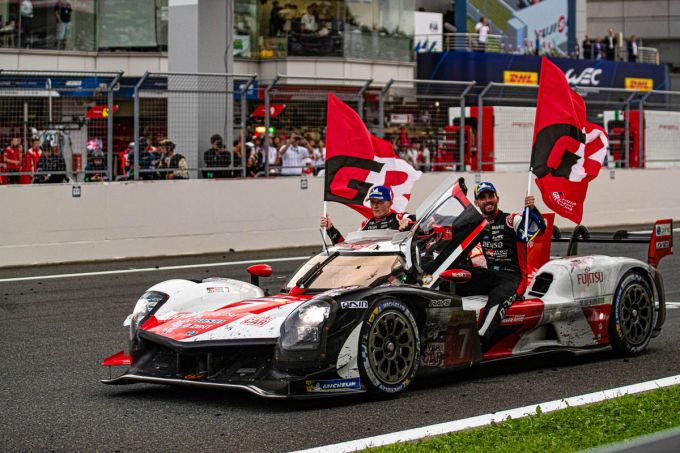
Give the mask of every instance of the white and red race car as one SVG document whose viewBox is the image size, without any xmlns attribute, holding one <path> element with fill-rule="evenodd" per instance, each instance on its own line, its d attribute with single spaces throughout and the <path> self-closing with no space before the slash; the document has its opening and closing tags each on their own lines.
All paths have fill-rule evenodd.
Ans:
<svg viewBox="0 0 680 453">
<path fill-rule="evenodd" d="M 272 273 L 268 265 L 251 266 L 252 283 L 214 277 L 202 281 L 170 280 L 152 286 L 139 300 L 127 320 L 129 348 L 104 360 L 103 366 L 126 368 L 120 376 L 102 381 L 107 384 L 152 383 L 242 389 L 266 397 L 280 398 L 368 392 L 385 397 L 400 394 L 423 370 L 463 368 L 485 361 L 559 350 L 586 352 L 610 348 L 627 355 L 640 353 L 659 332 L 665 319 L 665 295 L 661 276 L 656 267 L 662 257 L 672 253 L 672 221 L 657 221 L 651 234 L 591 233 L 581 226 L 566 240 L 558 231 L 545 233 L 530 249 L 528 260 L 535 270 L 524 299 L 511 304 L 495 335 L 495 344 L 482 355 L 476 326 L 487 296 L 459 297 L 455 288 L 470 276 L 458 268 L 481 238 L 487 222 L 467 197 L 463 179 L 444 184 L 417 209 L 418 221 L 408 233 L 385 230 L 351 233 L 346 241 L 316 255 L 300 267 L 277 296 L 265 296 L 257 280 Z M 649 243 L 648 263 L 634 259 L 599 255 L 575 256 L 579 242 Z M 550 258 L 551 241 L 569 241 L 567 257 Z"/>
</svg>

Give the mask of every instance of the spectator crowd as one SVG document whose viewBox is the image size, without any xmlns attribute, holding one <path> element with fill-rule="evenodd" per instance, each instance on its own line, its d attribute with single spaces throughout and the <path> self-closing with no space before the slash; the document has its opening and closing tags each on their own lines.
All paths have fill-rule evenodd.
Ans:
<svg viewBox="0 0 680 453">
<path fill-rule="evenodd" d="M 626 42 L 625 49 L 619 41 L 622 37 L 611 28 L 604 37 L 590 38 L 587 34 L 579 47 L 577 42 L 574 52 L 567 54 L 559 48 L 555 47 L 552 41 L 544 38 L 540 30 L 535 31 L 534 39 L 524 38 L 522 45 L 513 46 L 513 44 L 497 41 L 493 43 L 490 39 L 490 25 L 487 17 L 481 16 L 475 27 L 475 33 L 476 41 L 468 44 L 469 49 L 485 53 L 493 48 L 493 52 L 527 55 L 565 57 L 597 60 L 602 59 L 613 61 L 639 62 L 640 58 L 640 43 L 636 35 L 632 35 Z"/>
<path fill-rule="evenodd" d="M 270 135 L 269 149 L 265 150 L 264 136 L 255 135 L 242 146 L 240 140 L 235 141 L 229 150 L 220 134 L 210 136 L 210 147 L 202 153 L 203 163 L 198 165 L 198 177 L 205 179 L 242 178 L 245 164 L 245 177 L 282 176 L 311 176 L 323 174 L 326 156 L 325 141 L 300 133 L 294 132 L 288 135 Z M 39 138 L 31 139 L 29 150 L 25 151 L 21 139 L 15 136 L 0 154 L 0 184 L 28 184 L 69 182 L 69 175 L 84 174 L 84 182 L 98 182 L 109 181 L 107 159 L 99 139 L 90 140 L 82 156 L 85 161 L 84 171 L 77 168 L 67 170 L 65 157 L 56 140 L 43 141 Z M 143 137 L 139 141 L 139 180 L 180 180 L 190 178 L 190 169 L 184 154 L 178 151 L 176 143 L 170 139 L 160 140 L 155 146 Z M 422 171 L 435 171 L 443 159 L 440 151 L 432 152 L 425 141 L 410 141 L 402 134 L 401 138 L 392 141 L 396 154 L 415 168 Z M 136 142 L 130 142 L 124 150 L 114 153 L 112 157 L 112 179 L 116 181 L 134 180 Z"/>
</svg>

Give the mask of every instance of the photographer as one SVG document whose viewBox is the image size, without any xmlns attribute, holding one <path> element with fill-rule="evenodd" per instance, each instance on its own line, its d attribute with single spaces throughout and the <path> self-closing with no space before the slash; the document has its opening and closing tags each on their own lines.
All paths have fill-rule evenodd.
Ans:
<svg viewBox="0 0 680 453">
<path fill-rule="evenodd" d="M 231 157 L 223 143 L 222 137 L 218 134 L 213 134 L 210 139 L 211 147 L 204 152 L 204 161 L 205 167 L 212 168 L 227 167 L 231 167 Z M 225 170 L 206 170 L 202 171 L 202 178 L 224 178 L 228 176 L 228 172 Z"/>
<path fill-rule="evenodd" d="M 308 141 L 296 133 L 293 133 L 290 139 L 287 140 L 286 144 L 282 146 L 279 152 L 282 162 L 282 166 L 281 175 L 286 176 L 299 176 L 302 174 L 303 160 L 309 157 L 312 151 L 311 146 Z"/>
</svg>

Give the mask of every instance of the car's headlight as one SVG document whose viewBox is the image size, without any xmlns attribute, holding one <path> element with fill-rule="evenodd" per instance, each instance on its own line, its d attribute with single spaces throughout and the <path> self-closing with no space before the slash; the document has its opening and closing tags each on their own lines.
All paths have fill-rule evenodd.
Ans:
<svg viewBox="0 0 680 453">
<path fill-rule="evenodd" d="M 166 301 L 169 297 L 167 294 L 156 291 L 148 291 L 143 294 L 137 302 L 131 315 L 130 328 L 130 337 L 133 338 L 141 324 Z"/>
<path fill-rule="evenodd" d="M 313 299 L 304 303 L 296 309 L 287 317 L 282 326 L 280 345 L 283 349 L 290 350 L 308 350 L 317 349 L 320 345 L 323 329 L 326 322 L 330 317 L 332 313 L 332 306 L 330 302 L 323 300 L 317 300 Z"/>
</svg>

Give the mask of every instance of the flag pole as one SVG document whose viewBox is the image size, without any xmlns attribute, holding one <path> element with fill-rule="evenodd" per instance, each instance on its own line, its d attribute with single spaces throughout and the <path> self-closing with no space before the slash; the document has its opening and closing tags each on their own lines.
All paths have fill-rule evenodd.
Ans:
<svg viewBox="0 0 680 453">
<path fill-rule="evenodd" d="M 528 235 L 529 213 L 529 208 L 525 206 L 525 219 L 524 232 L 524 236 L 528 241 Z M 531 193 L 531 178 L 533 170 L 533 166 L 530 166 L 529 175 L 528 173 L 527 194 L 528 197 Z"/>
<path fill-rule="evenodd" d="M 327 230 L 326 228 L 320 228 L 321 232 L 321 235 L 325 251 L 328 253 L 328 247 L 326 242 L 326 238 L 331 239 L 328 235 Z M 327 218 L 327 210 L 328 202 L 324 200 L 323 205 L 323 216 Z"/>
</svg>

